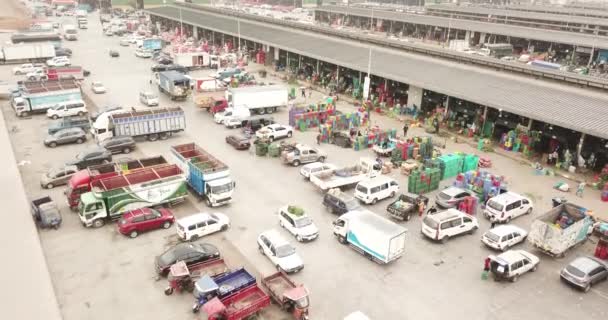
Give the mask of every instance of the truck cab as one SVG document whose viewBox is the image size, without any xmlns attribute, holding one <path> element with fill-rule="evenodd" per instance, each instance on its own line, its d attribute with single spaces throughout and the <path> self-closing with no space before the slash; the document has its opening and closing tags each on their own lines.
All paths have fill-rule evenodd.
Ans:
<svg viewBox="0 0 608 320">
<path fill-rule="evenodd" d="M 235 187 L 235 182 L 229 177 L 213 180 L 206 183 L 205 189 L 207 198 L 211 207 L 219 206 L 228 203 L 232 201 L 232 194 Z"/>
<path fill-rule="evenodd" d="M 80 195 L 80 201 L 78 205 L 79 218 L 84 226 L 89 227 L 93 226 L 96 227 L 100 227 L 105 224 L 104 220 L 107 216 L 105 204 L 101 199 L 97 199 L 92 192 L 88 192 Z"/>
</svg>

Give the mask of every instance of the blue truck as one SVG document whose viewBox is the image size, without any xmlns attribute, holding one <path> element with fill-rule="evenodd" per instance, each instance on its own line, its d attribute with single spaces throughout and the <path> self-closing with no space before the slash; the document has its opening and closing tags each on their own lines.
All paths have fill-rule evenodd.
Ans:
<svg viewBox="0 0 608 320">
<path fill-rule="evenodd" d="M 149 39 L 144 39 L 142 42 L 142 47 L 149 50 L 154 51 L 162 50 L 162 39 L 156 38 L 147 38 Z"/>
<path fill-rule="evenodd" d="M 23 83 L 18 92 L 10 102 L 17 116 L 22 117 L 35 113 L 45 113 L 49 108 L 68 101 L 82 101 L 82 93 L 79 85 L 73 80 L 61 80 L 55 81 L 49 80 L 44 82 L 32 81 Z"/>
<path fill-rule="evenodd" d="M 193 313 L 197 313 L 202 305 L 213 298 L 217 297 L 221 300 L 236 294 L 242 290 L 250 287 L 256 285 L 256 278 L 243 268 L 241 268 L 236 270 L 214 278 L 207 275 L 203 276 L 195 283 L 195 287 L 193 292 L 195 297 L 195 302 L 192 308 Z"/>
<path fill-rule="evenodd" d="M 169 71 L 159 72 L 159 82 L 158 86 L 160 92 L 164 93 L 170 96 L 171 100 L 185 100 L 188 96 L 190 92 L 190 79 L 179 72 L 174 70 Z"/>
<path fill-rule="evenodd" d="M 227 165 L 217 159 L 194 143 L 188 143 L 186 144 L 172 146 L 171 151 L 176 159 L 176 163 L 186 175 L 188 184 L 194 192 L 205 200 L 207 205 L 211 207 L 220 206 L 232 202 L 232 195 L 235 185 L 230 176 L 230 171 Z"/>
</svg>

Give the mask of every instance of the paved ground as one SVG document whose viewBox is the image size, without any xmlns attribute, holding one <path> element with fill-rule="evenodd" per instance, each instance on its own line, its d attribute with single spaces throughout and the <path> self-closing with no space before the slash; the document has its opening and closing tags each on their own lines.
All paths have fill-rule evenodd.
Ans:
<svg viewBox="0 0 608 320">
<path fill-rule="evenodd" d="M 224 143 L 224 137 L 231 131 L 213 123 L 210 115 L 193 107 L 189 100 L 181 104 L 187 115 L 188 130 L 165 141 L 141 142 L 132 157 L 162 155 L 170 159 L 169 145 L 194 141 L 228 164 L 237 183 L 234 204 L 214 210 L 228 214 L 233 221 L 230 231 L 204 239 L 218 245 L 231 264 L 244 265 L 263 274 L 271 273 L 275 268 L 256 249 L 255 238 L 262 231 L 278 227 L 275 210 L 286 203 L 302 205 L 313 217 L 321 232 L 320 238 L 312 243 L 300 244 L 292 240 L 307 267 L 293 278 L 310 288 L 312 319 L 338 319 L 355 310 L 365 311 L 372 319 L 514 319 L 573 319 L 584 315 L 588 319 L 605 319 L 608 313 L 604 307 L 608 298 L 608 283 L 601 283 L 586 295 L 560 284 L 558 270 L 574 257 L 592 252 L 593 242 L 577 249 L 563 259 L 556 260 L 542 255 L 540 268 L 536 273 L 526 274 L 518 283 L 500 283 L 479 280 L 484 258 L 491 252 L 480 244 L 481 233 L 452 239 L 448 244 L 435 244 L 419 236 L 420 222 L 417 218 L 404 224 L 409 230 L 405 257 L 389 265 L 381 266 L 370 262 L 354 251 L 339 244 L 331 235 L 331 223 L 336 217 L 324 211 L 321 202 L 321 193 L 299 176 L 298 170 L 281 164 L 277 159 L 255 157 L 251 152 L 237 152 Z M 18 120 L 5 102 L 1 108 L 8 123 L 17 161 L 22 161 L 21 171 L 28 196 L 49 194 L 62 204 L 65 223 L 59 231 L 41 231 L 41 238 L 57 294 L 65 319 L 197 319 L 188 312 L 193 299 L 188 295 L 165 297 L 162 292 L 165 281 L 156 281 L 152 269 L 153 257 L 177 241 L 173 229 L 153 232 L 132 240 L 121 237 L 111 225 L 100 229 L 83 229 L 75 215 L 67 210 L 61 188 L 50 191 L 39 189 L 39 176 L 47 168 L 70 159 L 83 147 L 77 145 L 46 149 L 41 142 L 49 122 L 43 115 Z M 64 44 L 74 50 L 73 64 L 84 66 L 93 72 L 84 85 L 84 91 L 90 94 L 90 81 L 102 81 L 108 89 L 108 94 L 90 96 L 97 105 L 116 104 L 138 107 L 137 94 L 141 89 L 150 89 L 150 62 L 134 57 L 132 48 L 119 47 L 117 37 L 102 37 L 97 16 L 91 15 L 89 30 L 79 30 L 80 40 Z M 534 216 L 549 209 L 554 178 L 533 176 L 532 169 L 508 159 L 492 155 L 494 165 L 493 172 L 507 176 L 512 190 L 531 196 L 535 202 L 534 215 L 516 219 L 515 224 L 528 228 Z M 329 155 L 328 161 L 340 165 L 353 164 L 360 156 L 372 156 L 371 152 L 339 149 L 334 146 L 322 146 Z M 192 198 L 175 210 L 181 216 L 208 209 Z M 581 203 L 599 212 L 604 209 L 597 193 L 587 192 Z M 401 127 L 397 121 L 373 115 L 373 122 L 385 127 Z M 292 140 L 313 144 L 315 134 L 296 132 Z M 447 151 L 476 152 L 467 145 L 448 142 Z M 265 319 L 288 319 L 274 308 L 264 314 Z M 369 209 L 383 216 L 388 201 L 382 201 Z M 407 186 L 407 177 L 392 172 L 404 191 Z M 274 117 L 280 122 L 287 123 L 287 111 L 283 110 Z M 119 50 L 121 58 L 110 58 L 107 52 L 110 48 Z M 161 105 L 178 105 L 161 95 Z M 481 217 L 481 232 L 490 224 Z M 11 66 L 2 66 L 0 72 L 7 75 Z M 411 129 L 410 134 L 422 134 L 422 129 Z M 209 70 L 193 73 L 194 76 L 208 74 Z M 312 100 L 321 99 L 321 93 L 314 93 Z M 342 105 L 340 110 L 347 111 L 353 107 Z"/>
</svg>

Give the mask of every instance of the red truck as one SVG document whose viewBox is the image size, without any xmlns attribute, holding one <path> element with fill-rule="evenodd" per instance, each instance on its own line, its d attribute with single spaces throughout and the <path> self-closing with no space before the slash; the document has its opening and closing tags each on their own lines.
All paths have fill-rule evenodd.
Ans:
<svg viewBox="0 0 608 320">
<path fill-rule="evenodd" d="M 222 300 L 221 300 L 216 297 L 203 305 L 203 311 L 207 314 L 208 320 L 237 320 L 244 319 L 254 314 L 270 305 L 270 297 L 256 285 L 253 285 L 233 295 L 229 296 Z"/>
<path fill-rule="evenodd" d="M 48 68 L 46 73 L 49 80 L 56 80 L 70 78 L 72 77 L 77 80 L 84 80 L 84 71 L 82 67 L 78 66 L 67 66 L 65 67 L 56 67 Z"/>
<path fill-rule="evenodd" d="M 121 162 L 117 162 L 91 166 L 74 174 L 68 182 L 65 192 L 69 206 L 73 210 L 77 208 L 81 194 L 91 191 L 91 185 L 98 181 L 107 177 L 119 176 L 138 169 L 160 165 L 167 164 L 165 158 L 161 156 L 151 157 Z"/>
</svg>

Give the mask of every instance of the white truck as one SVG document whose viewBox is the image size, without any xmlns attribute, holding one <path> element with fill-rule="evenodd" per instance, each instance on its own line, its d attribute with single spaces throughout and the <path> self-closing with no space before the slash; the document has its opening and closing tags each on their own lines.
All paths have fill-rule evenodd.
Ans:
<svg viewBox="0 0 608 320">
<path fill-rule="evenodd" d="M 534 220 L 527 238 L 529 243 L 541 251 L 549 255 L 559 257 L 563 257 L 566 251 L 575 246 L 584 242 L 588 237 L 594 222 L 591 216 L 586 214 L 587 209 L 571 203 L 562 203 Z"/>
<path fill-rule="evenodd" d="M 117 136 L 146 137 L 149 141 L 155 141 L 159 139 L 164 140 L 173 134 L 184 130 L 186 126 L 184 111 L 179 107 L 169 107 L 167 108 L 160 108 L 126 111 L 121 109 L 105 112 L 98 116 L 91 128 L 92 135 L 100 142 L 112 137 Z"/>
<path fill-rule="evenodd" d="M 72 41 L 77 40 L 77 28 L 73 25 L 71 24 L 67 24 L 63 26 L 62 34 L 64 38 L 64 39 Z"/>
<path fill-rule="evenodd" d="M 269 86 L 254 86 L 238 88 L 228 88 L 225 93 L 225 98 L 230 107 L 244 107 L 249 109 L 252 115 L 255 114 L 262 114 L 276 112 L 278 108 L 287 106 L 288 102 L 288 90 L 287 86 L 275 85 Z"/>
<path fill-rule="evenodd" d="M 0 64 L 13 64 L 30 62 L 44 62 L 49 59 L 55 57 L 55 49 L 52 43 L 31 43 L 27 44 L 22 44 L 6 46 L 0 50 Z"/>
<path fill-rule="evenodd" d="M 340 243 L 349 245 L 354 249 L 375 262 L 382 264 L 386 264 L 401 257 L 404 254 L 407 229 L 398 225 L 391 221 L 367 210 L 361 209 L 347 212 L 333 222 L 333 232 Z"/>
<path fill-rule="evenodd" d="M 185 67 L 189 69 L 204 68 L 216 68 L 218 63 L 219 59 L 217 55 L 211 55 L 205 52 L 187 52 L 185 53 L 176 53 L 173 57 L 174 63 Z"/>
<path fill-rule="evenodd" d="M 323 191 L 335 188 L 339 188 L 356 184 L 365 179 L 375 177 L 379 175 L 381 169 L 373 159 L 367 158 L 361 158 L 358 164 L 348 167 L 344 167 L 331 170 L 316 172 L 318 173 L 311 174 L 310 179 L 311 182 Z"/>
</svg>

